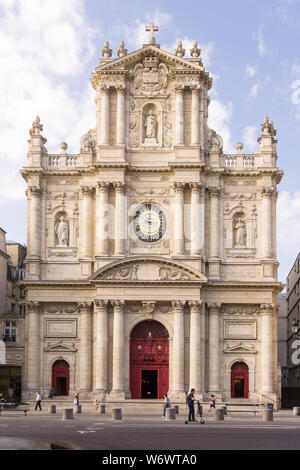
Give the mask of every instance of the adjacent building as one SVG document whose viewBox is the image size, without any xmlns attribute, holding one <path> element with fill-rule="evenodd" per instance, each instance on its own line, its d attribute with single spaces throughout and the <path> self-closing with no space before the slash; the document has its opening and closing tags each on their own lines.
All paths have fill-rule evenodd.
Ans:
<svg viewBox="0 0 300 470">
<path fill-rule="evenodd" d="M 172 400 L 185 400 L 185 394 L 192 386 L 203 400 L 213 393 L 219 400 L 244 399 L 280 404 L 280 370 L 277 352 L 277 297 L 283 286 L 277 281 L 276 232 L 276 188 L 283 175 L 277 166 L 276 131 L 267 116 L 262 125 L 257 154 L 244 154 L 242 144 L 237 144 L 237 154 L 224 154 L 222 137 L 207 125 L 212 79 L 204 68 L 196 41 L 190 51 L 185 51 L 180 42 L 174 53 L 161 50 L 153 37 L 154 25 L 149 25 L 150 39 L 140 50 L 128 53 L 122 41 L 114 59 L 108 41 L 104 46 L 101 60 L 92 77 L 96 106 L 96 124 L 80 140 L 80 154 L 70 154 L 66 143 L 62 144 L 60 154 L 48 154 L 40 118 L 36 118 L 30 130 L 28 161 L 21 173 L 27 183 L 28 213 L 28 247 L 25 279 L 22 284 L 27 292 L 25 359 L 23 394 L 27 400 L 39 389 L 47 394 L 52 387 L 57 395 L 72 395 L 79 391 L 82 397 L 100 396 L 113 400 L 160 398 L 168 391 Z"/>
</svg>

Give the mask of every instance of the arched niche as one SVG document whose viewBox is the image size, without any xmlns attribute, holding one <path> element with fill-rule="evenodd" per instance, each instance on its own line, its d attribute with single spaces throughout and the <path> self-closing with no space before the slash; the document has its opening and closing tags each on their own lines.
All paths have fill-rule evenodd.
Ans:
<svg viewBox="0 0 300 470">
<path fill-rule="evenodd" d="M 140 137 L 142 145 L 149 146 L 162 146 L 162 109 L 160 103 L 155 101 L 148 101 L 142 106 L 141 110 L 140 123 L 141 135 Z"/>
</svg>

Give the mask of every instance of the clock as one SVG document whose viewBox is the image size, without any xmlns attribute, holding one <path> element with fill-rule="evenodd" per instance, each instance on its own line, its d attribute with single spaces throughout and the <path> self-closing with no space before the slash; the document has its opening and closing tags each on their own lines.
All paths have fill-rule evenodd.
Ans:
<svg viewBox="0 0 300 470">
<path fill-rule="evenodd" d="M 147 203 L 140 206 L 137 210 L 133 219 L 134 230 L 136 235 L 140 240 L 144 242 L 153 243 L 158 241 L 162 239 L 166 232 L 167 226 L 167 221 L 165 212 L 157 205 L 151 203 Z"/>
</svg>

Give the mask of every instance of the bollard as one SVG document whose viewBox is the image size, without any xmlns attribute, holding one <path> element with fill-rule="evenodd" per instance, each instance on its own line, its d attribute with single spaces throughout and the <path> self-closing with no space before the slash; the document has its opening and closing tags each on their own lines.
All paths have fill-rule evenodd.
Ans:
<svg viewBox="0 0 300 470">
<path fill-rule="evenodd" d="M 228 406 L 224 405 L 219 408 L 223 409 L 224 415 L 225 417 L 227 414 L 227 407 Z"/>
<path fill-rule="evenodd" d="M 118 408 L 113 408 L 112 411 L 112 419 L 115 420 L 122 420 L 122 409 Z"/>
<path fill-rule="evenodd" d="M 215 410 L 215 420 L 219 421 L 224 420 L 224 410 L 223 408 L 219 408 Z"/>
<path fill-rule="evenodd" d="M 105 414 L 105 405 L 100 405 L 98 408 L 98 413 L 101 414 Z"/>
<path fill-rule="evenodd" d="M 179 414 L 179 406 L 177 405 L 173 405 L 174 410 L 175 408 L 175 413 L 178 414 Z"/>
<path fill-rule="evenodd" d="M 166 409 L 166 420 L 175 420 L 176 418 L 176 409 L 173 407 L 171 407 Z"/>
<path fill-rule="evenodd" d="M 49 413 L 54 413 L 52 414 L 56 413 L 56 405 L 50 405 L 49 408 Z"/>
<path fill-rule="evenodd" d="M 293 410 L 293 415 L 296 416 L 300 416 L 300 407 L 294 407 Z"/>
<path fill-rule="evenodd" d="M 273 421 L 273 410 L 271 409 L 264 409 L 263 412 L 263 421 Z"/>
<path fill-rule="evenodd" d="M 64 409 L 63 412 L 63 420 L 73 419 L 73 409 L 71 408 L 67 409 Z"/>
<path fill-rule="evenodd" d="M 74 413 L 76 414 L 80 414 L 82 413 L 82 409 L 81 405 L 77 404 L 79 405 L 74 405 Z"/>
</svg>

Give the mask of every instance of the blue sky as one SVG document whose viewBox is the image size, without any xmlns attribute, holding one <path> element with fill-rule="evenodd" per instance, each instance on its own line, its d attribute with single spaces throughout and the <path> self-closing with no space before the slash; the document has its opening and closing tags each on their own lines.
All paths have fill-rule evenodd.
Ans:
<svg viewBox="0 0 300 470">
<path fill-rule="evenodd" d="M 92 89 L 89 80 L 94 69 L 99 62 L 104 41 L 109 39 L 114 55 L 121 39 L 129 51 L 139 48 L 148 38 L 143 27 L 151 21 L 160 26 L 156 38 L 161 47 L 173 52 L 177 42 L 180 38 L 188 52 L 191 42 L 196 39 L 201 48 L 204 65 L 214 78 L 210 109 L 210 125 L 224 137 L 225 152 L 233 152 L 238 141 L 244 142 L 245 152 L 255 152 L 261 124 L 266 114 L 273 120 L 278 133 L 278 166 L 286 172 L 281 184 L 278 202 L 278 256 L 280 263 L 279 279 L 284 281 L 299 250 L 300 216 L 300 154 L 299 150 L 300 124 L 300 0 L 246 0 L 174 1 L 64 0 L 0 0 L 0 198 L 0 224 L 7 232 L 7 238 L 26 243 L 26 209 L 25 186 L 18 172 L 26 162 L 28 131 L 36 115 L 40 115 L 43 124 L 49 153 L 58 152 L 61 141 L 67 141 L 70 151 L 78 153 L 80 136 L 96 124 Z"/>
</svg>

